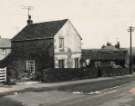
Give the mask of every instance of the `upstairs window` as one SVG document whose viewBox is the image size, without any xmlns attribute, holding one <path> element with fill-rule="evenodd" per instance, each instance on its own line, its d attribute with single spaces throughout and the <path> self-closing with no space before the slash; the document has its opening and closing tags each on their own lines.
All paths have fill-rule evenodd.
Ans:
<svg viewBox="0 0 135 106">
<path fill-rule="evenodd" d="M 64 38 L 59 38 L 59 47 L 60 49 L 64 49 Z"/>
</svg>

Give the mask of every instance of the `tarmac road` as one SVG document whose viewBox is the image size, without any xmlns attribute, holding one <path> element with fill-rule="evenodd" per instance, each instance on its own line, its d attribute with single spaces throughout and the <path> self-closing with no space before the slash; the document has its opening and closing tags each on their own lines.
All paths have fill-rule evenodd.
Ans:
<svg viewBox="0 0 135 106">
<path fill-rule="evenodd" d="M 20 102 L 26 106 L 135 106 L 135 81 L 133 81 L 123 85 L 117 86 L 103 90 L 95 91 L 88 91 L 87 89 L 87 92 L 83 92 L 83 89 L 72 89 L 76 91 L 68 90 L 64 91 L 56 90 L 49 91 L 35 92 L 26 92 L 18 94 L 16 93 L 13 95 L 9 95 L 4 97 L 4 98 L 19 102 Z M 83 86 L 84 90 L 85 91 L 85 87 L 84 88 Z"/>
</svg>

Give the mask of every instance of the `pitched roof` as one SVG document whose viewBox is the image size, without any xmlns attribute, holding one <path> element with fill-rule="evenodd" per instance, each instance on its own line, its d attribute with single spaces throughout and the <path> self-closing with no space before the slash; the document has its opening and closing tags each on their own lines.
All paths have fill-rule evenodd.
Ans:
<svg viewBox="0 0 135 106">
<path fill-rule="evenodd" d="M 64 19 L 64 20 L 51 21 L 42 23 L 37 23 L 29 25 L 28 25 L 22 29 L 22 31 L 18 33 L 15 37 L 12 38 L 12 41 L 19 41 L 28 40 L 35 39 L 39 39 L 54 37 L 54 36 L 62 27 L 66 22 L 68 19 Z"/>
<path fill-rule="evenodd" d="M 6 38 L 0 38 L 0 48 L 11 48 L 11 40 Z"/>
</svg>

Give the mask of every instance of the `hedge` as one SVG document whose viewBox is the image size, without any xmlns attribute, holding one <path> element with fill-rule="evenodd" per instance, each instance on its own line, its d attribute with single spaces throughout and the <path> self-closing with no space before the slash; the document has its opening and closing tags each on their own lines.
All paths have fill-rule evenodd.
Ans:
<svg viewBox="0 0 135 106">
<path fill-rule="evenodd" d="M 104 68 L 100 69 L 102 70 L 102 76 L 105 77 L 118 76 L 129 74 L 129 69 L 127 68 Z"/>
<path fill-rule="evenodd" d="M 97 72 L 96 68 L 91 68 L 87 69 L 83 68 L 78 68 L 72 69 L 74 68 L 69 68 L 61 69 L 63 68 L 59 68 L 57 69 L 44 69 L 42 72 L 42 81 L 49 82 L 61 81 L 74 80 L 82 79 L 91 78 L 95 78 L 99 76 L 97 76 Z"/>
<path fill-rule="evenodd" d="M 70 68 L 64 68 L 66 69 L 59 68 L 55 69 L 51 68 L 50 69 L 46 69 L 42 70 L 39 74 L 38 72 L 37 75 L 38 80 L 42 80 L 44 82 L 56 82 L 61 81 L 76 80 L 84 79 L 95 78 L 103 76 L 102 77 L 118 76 L 122 75 L 129 74 L 129 70 L 126 68 L 97 68 L 99 69 L 95 68 L 74 68 L 76 69 Z"/>
</svg>

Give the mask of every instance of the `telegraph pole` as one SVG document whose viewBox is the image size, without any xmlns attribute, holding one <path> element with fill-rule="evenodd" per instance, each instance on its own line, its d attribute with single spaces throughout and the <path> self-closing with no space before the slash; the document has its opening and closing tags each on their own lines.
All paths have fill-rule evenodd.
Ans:
<svg viewBox="0 0 135 106">
<path fill-rule="evenodd" d="M 132 32 L 134 31 L 134 27 L 130 26 L 129 27 L 128 31 L 130 34 L 130 49 L 129 62 L 129 71 L 131 75 L 132 73 Z"/>
</svg>

